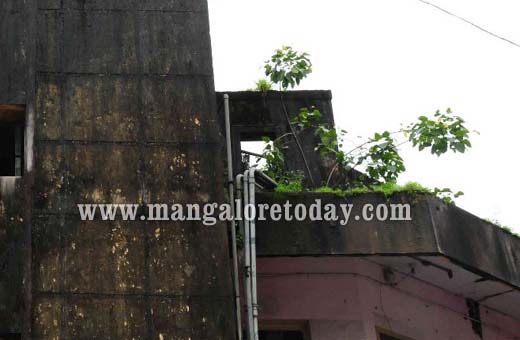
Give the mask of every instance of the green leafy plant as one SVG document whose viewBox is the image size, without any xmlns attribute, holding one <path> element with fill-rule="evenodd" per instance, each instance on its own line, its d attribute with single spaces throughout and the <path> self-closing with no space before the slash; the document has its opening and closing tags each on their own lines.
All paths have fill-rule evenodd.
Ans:
<svg viewBox="0 0 520 340">
<path fill-rule="evenodd" d="M 262 140 L 266 145 L 263 150 L 262 154 L 262 158 L 265 159 L 265 167 L 261 170 L 269 176 L 279 182 L 287 173 L 283 151 L 282 149 L 284 148 L 281 137 L 273 141 L 268 137 L 263 137 Z M 257 162 L 261 161 L 259 158 Z"/>
<path fill-rule="evenodd" d="M 451 109 L 447 108 L 446 113 L 442 113 L 438 110 L 434 115 L 433 120 L 425 116 L 420 116 L 417 122 L 410 125 L 409 128 L 404 130 L 413 146 L 417 146 L 419 150 L 430 148 L 431 153 L 438 156 L 445 153 L 449 150 L 456 152 L 464 153 L 467 149 L 471 147 L 471 143 L 469 139 L 469 131 L 464 125 L 464 120 L 460 117 L 453 115 Z"/>
<path fill-rule="evenodd" d="M 432 194 L 447 204 L 453 204 L 455 203 L 455 199 L 465 194 L 462 191 L 454 192 L 449 188 L 441 188 L 443 189 L 438 188 L 434 188 Z"/>
<path fill-rule="evenodd" d="M 349 150 L 344 149 L 344 139 L 347 132 L 323 122 L 323 115 L 316 107 L 303 107 L 290 119 L 281 94 L 281 99 L 291 132 L 272 140 L 266 137 L 263 142 L 268 143 L 263 152 L 266 163 L 264 170 L 267 174 L 284 185 L 283 191 L 301 187 L 304 179 L 303 175 L 288 172 L 285 165 L 284 153 L 293 137 L 296 142 L 305 163 L 311 182 L 312 176 L 297 136 L 305 131 L 312 130 L 319 140 L 314 149 L 321 157 L 332 160 L 333 164 L 323 190 L 337 190 L 331 182 L 334 172 L 356 169 L 364 171 L 371 180 L 384 185 L 394 185 L 400 174 L 407 170 L 399 152 L 402 145 L 410 143 L 420 151 L 428 148 L 432 154 L 439 156 L 449 151 L 463 153 L 472 146 L 469 137 L 470 133 L 461 117 L 453 114 L 452 110 L 448 108 L 444 114 L 438 111 L 431 118 L 424 115 L 419 116 L 417 121 L 392 132 L 386 131 L 375 133 L 371 138 Z M 288 46 L 284 46 L 276 51 L 265 64 L 265 73 L 272 83 L 284 91 L 297 85 L 312 72 L 312 64 L 307 53 L 301 53 Z M 454 193 L 449 189 L 436 189 L 428 191 L 448 203 L 453 203 L 454 199 L 464 194 L 460 192 Z M 367 183 L 349 183 L 350 190 L 365 190 Z"/>
<path fill-rule="evenodd" d="M 267 60 L 264 67 L 266 76 L 268 76 L 273 83 L 281 85 L 279 89 L 286 90 L 290 87 L 293 88 L 297 85 L 312 72 L 312 65 L 310 61 L 308 53 L 300 53 L 296 51 L 291 47 L 287 46 L 284 46 L 276 50 L 269 60 Z"/>
<path fill-rule="evenodd" d="M 366 164 L 366 170 L 371 178 L 386 182 L 396 181 L 399 174 L 405 171 L 404 161 L 399 154 L 395 141 L 389 132 L 386 131 L 382 133 L 376 133 L 369 141 L 369 149 L 359 157 L 356 164 Z"/>
<path fill-rule="evenodd" d="M 307 53 L 300 53 L 288 46 L 284 46 L 278 49 L 264 65 L 265 73 L 273 83 L 278 85 L 281 90 L 286 91 L 289 87 L 293 88 L 297 85 L 312 72 L 312 65 Z M 289 114 L 283 98 L 283 92 L 280 92 L 280 98 L 284 114 L 288 124 L 291 130 L 291 134 L 295 141 L 302 159 L 304 163 L 308 178 L 313 185 L 315 184 L 308 162 L 298 137 L 290 120 Z"/>
<path fill-rule="evenodd" d="M 304 177 L 301 173 L 293 171 L 288 171 L 286 168 L 283 150 L 287 148 L 283 143 L 283 137 L 272 140 L 268 137 L 263 137 L 263 141 L 266 145 L 263 150 L 262 157 L 265 161 L 265 165 L 262 169 L 263 172 L 277 182 L 279 186 L 285 188 L 279 190 L 286 191 L 292 191 L 296 190 L 303 191 L 304 187 L 303 182 Z M 260 157 L 257 162 L 257 165 L 260 161 Z"/>
<path fill-rule="evenodd" d="M 290 120 L 291 124 L 295 125 L 300 132 L 310 127 L 314 127 L 316 123 L 320 123 L 321 119 L 322 119 L 322 115 L 320 111 L 314 107 L 308 108 L 303 106 L 295 117 Z"/>
<path fill-rule="evenodd" d="M 255 89 L 254 87 L 253 91 L 263 92 L 266 92 L 272 90 L 274 85 L 273 83 L 266 79 L 259 79 L 255 84 Z"/>
<path fill-rule="evenodd" d="M 278 185 L 275 190 L 277 192 L 301 192 L 305 190 L 305 188 L 303 182 L 303 176 L 297 173 L 293 173 L 281 179 L 279 179 Z"/>
<path fill-rule="evenodd" d="M 329 178 L 324 188 L 328 188 L 332 172 L 338 169 L 352 169 L 360 167 L 365 171 L 371 179 L 375 180 L 383 185 L 396 182 L 400 174 L 405 171 L 405 164 L 399 153 L 399 146 L 411 142 L 407 139 L 399 144 L 396 139 L 397 135 L 405 136 L 412 133 L 417 138 L 422 138 L 420 124 L 410 124 L 410 128 L 403 129 L 393 132 L 386 131 L 375 134 L 365 142 L 351 150 L 343 151 L 343 137 L 347 131 L 337 129 L 322 123 L 322 113 L 315 108 L 302 108 L 299 112 L 290 122 L 294 125 L 294 129 L 298 134 L 309 129 L 313 129 L 315 134 L 319 137 L 319 142 L 315 147 L 315 151 L 319 152 L 322 157 L 328 157 L 334 160 L 336 164 L 331 171 Z M 290 133 L 271 141 L 268 137 L 263 140 L 270 143 L 265 147 L 263 156 L 266 160 L 266 172 L 275 179 L 284 179 L 288 177 L 286 170 L 283 150 L 288 148 L 287 144 Z M 455 199 L 461 196 L 463 192 L 453 192 L 448 188 L 436 188 L 428 192 L 449 204 L 453 204 Z M 450 150 L 457 152 L 463 152 L 472 145 L 465 142 L 466 146 L 464 150 L 454 147 L 449 147 L 444 150 L 436 149 L 435 154 L 439 155 Z M 458 134 L 469 142 L 468 136 L 469 131 L 461 124 L 458 128 L 463 130 L 465 134 Z M 453 133 L 447 130 L 441 130 L 435 138 L 442 141 L 445 137 L 442 133 Z M 363 183 L 354 183 L 353 188 L 365 187 Z M 425 120 L 419 117 L 420 122 Z M 430 129 L 426 133 L 431 134 Z M 335 187 L 330 189 L 334 191 Z"/>
</svg>

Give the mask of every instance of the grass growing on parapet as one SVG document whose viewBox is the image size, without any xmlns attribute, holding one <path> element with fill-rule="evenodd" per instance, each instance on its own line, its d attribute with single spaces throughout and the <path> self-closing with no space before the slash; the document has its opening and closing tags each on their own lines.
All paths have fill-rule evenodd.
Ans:
<svg viewBox="0 0 520 340">
<path fill-rule="evenodd" d="M 359 187 L 347 190 L 344 190 L 325 186 L 314 189 L 305 189 L 302 183 L 298 181 L 293 181 L 286 184 L 279 184 L 275 191 L 282 193 L 312 192 L 321 193 L 328 193 L 335 194 L 339 196 L 348 196 L 366 193 L 381 193 L 387 196 L 400 192 L 430 193 L 435 191 L 427 188 L 416 182 L 410 182 L 403 185 L 399 185 L 395 183 L 387 183 L 370 187 Z"/>
<path fill-rule="evenodd" d="M 260 79 L 255 83 L 255 87 L 248 90 L 250 91 L 261 92 L 265 92 L 273 90 L 274 84 L 267 79 Z"/>
<path fill-rule="evenodd" d="M 520 234 L 514 232 L 512 228 L 508 226 L 504 225 L 497 220 L 495 219 L 484 219 L 488 222 L 500 228 L 507 233 L 513 236 L 520 238 Z"/>
<path fill-rule="evenodd" d="M 354 196 L 369 193 L 378 193 L 382 194 L 386 197 L 389 197 L 396 193 L 417 193 L 428 194 L 436 197 L 448 204 L 454 204 L 453 198 L 460 196 L 462 192 L 454 193 L 447 189 L 430 189 L 416 182 L 409 182 L 403 185 L 399 185 L 395 183 L 387 183 L 371 187 L 361 187 L 345 190 L 325 186 L 314 189 L 306 189 L 301 180 L 296 179 L 289 181 L 286 184 L 279 184 L 275 190 L 278 193 L 300 193 L 304 192 L 325 193 L 333 194 L 342 197 Z M 484 219 L 489 223 L 501 228 L 505 232 L 520 239 L 520 234 L 515 232 L 512 228 L 501 223 L 495 219 Z"/>
<path fill-rule="evenodd" d="M 396 193 L 409 193 L 418 194 L 416 193 L 428 194 L 436 197 L 448 204 L 454 204 L 454 199 L 462 195 L 462 192 L 453 193 L 450 189 L 441 189 L 437 188 L 433 189 L 428 188 L 416 182 L 409 182 L 403 185 L 400 185 L 393 182 L 386 183 L 369 187 L 368 186 L 356 187 L 351 189 L 345 190 L 326 186 L 310 190 L 305 189 L 301 181 L 294 180 L 287 183 L 288 184 L 279 184 L 275 191 L 279 193 L 293 193 L 304 192 L 327 193 L 334 194 L 341 197 L 353 196 L 368 193 L 378 193 L 382 194 L 386 197 L 389 197 Z"/>
<path fill-rule="evenodd" d="M 413 193 L 426 193 L 430 194 L 434 192 L 418 183 L 414 182 L 410 182 L 403 185 L 399 185 L 395 183 L 387 183 L 370 187 L 362 187 L 345 190 L 334 189 L 329 187 L 323 187 L 313 190 L 314 192 L 325 193 L 332 193 L 341 196 L 349 196 L 366 193 L 380 193 L 387 197 L 392 195 L 396 193 L 404 192 Z"/>
<path fill-rule="evenodd" d="M 416 193 L 428 194 L 436 197 L 447 204 L 455 204 L 455 199 L 463 195 L 463 192 L 452 192 L 452 190 L 448 188 L 441 189 L 437 188 L 431 189 L 424 186 L 416 182 L 409 182 L 403 185 L 399 185 L 393 182 L 390 182 L 370 187 L 364 187 L 356 188 L 344 191 L 332 189 L 333 188 L 324 187 L 316 189 L 315 192 L 324 192 L 333 193 L 344 197 L 349 196 L 366 193 L 378 193 L 382 194 L 386 197 L 389 197 L 396 193 L 409 193 L 418 194 Z"/>
<path fill-rule="evenodd" d="M 295 193 L 302 192 L 306 191 L 304 187 L 303 182 L 300 180 L 293 180 L 295 181 L 290 181 L 286 183 L 279 183 L 277 187 L 275 189 L 276 192 L 281 193 Z"/>
</svg>

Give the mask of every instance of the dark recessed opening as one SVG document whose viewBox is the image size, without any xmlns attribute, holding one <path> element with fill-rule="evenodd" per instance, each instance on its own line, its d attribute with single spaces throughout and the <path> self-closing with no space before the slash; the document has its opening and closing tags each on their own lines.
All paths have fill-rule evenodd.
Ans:
<svg viewBox="0 0 520 340">
<path fill-rule="evenodd" d="M 0 105 L 0 176 L 23 176 L 24 148 L 25 111 L 24 106 L 14 105 Z"/>
<path fill-rule="evenodd" d="M 378 340 L 411 340 L 413 339 L 403 336 L 399 335 L 389 331 L 378 328 L 377 329 Z"/>
<path fill-rule="evenodd" d="M 21 338 L 20 334 L 0 334 L 0 340 L 20 340 Z"/>
<path fill-rule="evenodd" d="M 397 338 L 386 334 L 380 334 L 380 340 L 401 340 Z"/>
<path fill-rule="evenodd" d="M 304 340 L 304 337 L 303 332 L 299 331 L 260 331 L 259 334 L 259 339 L 262 340 Z"/>
</svg>

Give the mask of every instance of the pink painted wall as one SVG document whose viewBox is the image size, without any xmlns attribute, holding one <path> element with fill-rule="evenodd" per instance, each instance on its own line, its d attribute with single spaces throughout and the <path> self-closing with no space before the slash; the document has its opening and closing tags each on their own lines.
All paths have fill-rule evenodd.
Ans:
<svg viewBox="0 0 520 340">
<path fill-rule="evenodd" d="M 376 326 L 419 340 L 471 340 L 479 338 L 472 330 L 470 321 L 466 320 L 467 307 L 464 299 L 427 283 L 411 278 L 403 279 L 396 288 L 383 284 L 382 266 L 360 258 L 331 257 L 327 258 L 258 258 L 258 283 L 261 326 L 274 321 L 308 320 L 312 340 L 377 340 Z M 497 312 L 481 308 L 481 315 L 484 326 L 484 340 L 520 340 L 520 321 Z"/>
</svg>

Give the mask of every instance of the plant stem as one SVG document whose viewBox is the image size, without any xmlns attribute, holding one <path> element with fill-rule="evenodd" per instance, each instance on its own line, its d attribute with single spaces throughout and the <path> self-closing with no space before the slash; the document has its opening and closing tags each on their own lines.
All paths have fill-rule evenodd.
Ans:
<svg viewBox="0 0 520 340">
<path fill-rule="evenodd" d="M 304 162 L 304 164 L 310 180 L 313 186 L 316 186 L 315 182 L 303 149 L 300 142 L 298 137 L 291 123 L 290 119 L 285 103 L 283 96 L 283 92 L 280 92 L 280 97 L 282 105 L 283 110 L 288 124 L 292 134 L 293 134 L 296 143 L 298 147 L 300 153 Z"/>
<path fill-rule="evenodd" d="M 334 166 L 330 172 L 327 180 L 326 185 L 328 187 L 333 174 L 337 168 L 338 168 L 339 164 L 337 161 Z"/>
</svg>

